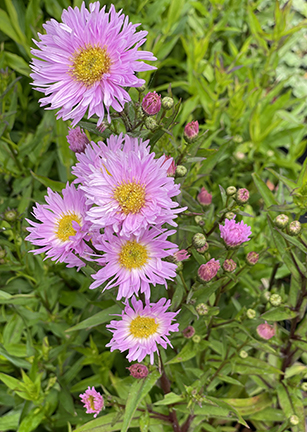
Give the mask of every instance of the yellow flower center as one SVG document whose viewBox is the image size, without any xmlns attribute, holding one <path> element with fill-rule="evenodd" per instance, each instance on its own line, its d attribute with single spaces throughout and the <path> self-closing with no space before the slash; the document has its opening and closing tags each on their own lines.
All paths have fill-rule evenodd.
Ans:
<svg viewBox="0 0 307 432">
<path fill-rule="evenodd" d="M 76 234 L 76 230 L 74 229 L 72 225 L 72 221 L 76 221 L 79 225 L 81 225 L 81 221 L 79 217 L 75 214 L 73 213 L 74 214 L 69 214 L 63 215 L 61 219 L 58 220 L 57 225 L 58 223 L 57 228 L 56 235 L 60 240 L 65 241 L 69 240 L 69 236 L 73 236 Z"/>
<path fill-rule="evenodd" d="M 127 241 L 122 247 L 121 251 L 119 255 L 119 263 L 126 268 L 130 270 L 134 268 L 139 268 L 146 264 L 148 257 L 148 255 L 146 247 L 140 244 L 134 240 L 132 241 Z"/>
<path fill-rule="evenodd" d="M 102 76 L 110 70 L 111 60 L 107 53 L 106 48 L 102 48 L 98 46 L 93 46 L 89 45 L 84 48 L 75 52 L 72 59 L 73 63 L 70 72 L 75 79 L 80 82 L 89 87 L 93 85 L 96 82 L 101 80 Z"/>
<path fill-rule="evenodd" d="M 157 332 L 159 325 L 157 324 L 156 323 L 154 318 L 151 318 L 138 316 L 130 322 L 130 335 L 131 333 L 134 337 L 141 338 L 147 338 Z"/>
<path fill-rule="evenodd" d="M 93 411 L 95 408 L 94 401 L 94 397 L 91 395 L 89 395 L 89 401 L 90 407 Z"/>
<path fill-rule="evenodd" d="M 145 203 L 145 186 L 134 182 L 127 183 L 123 183 L 115 188 L 114 193 L 114 198 L 119 204 L 122 210 L 126 214 L 132 213 L 134 214 L 139 212 Z"/>
</svg>

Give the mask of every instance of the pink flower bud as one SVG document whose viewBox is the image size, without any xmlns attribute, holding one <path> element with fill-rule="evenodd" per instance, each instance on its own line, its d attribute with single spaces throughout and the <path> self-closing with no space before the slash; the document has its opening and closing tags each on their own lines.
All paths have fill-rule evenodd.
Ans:
<svg viewBox="0 0 307 432">
<path fill-rule="evenodd" d="M 237 191 L 236 196 L 236 200 L 238 204 L 243 204 L 247 203 L 247 202 L 249 198 L 249 192 L 248 190 L 244 188 L 241 188 Z"/>
<path fill-rule="evenodd" d="M 232 259 L 226 259 L 223 264 L 223 268 L 225 272 L 232 272 L 236 269 L 237 265 Z"/>
<path fill-rule="evenodd" d="M 247 254 L 246 259 L 247 263 L 251 265 L 255 265 L 258 262 L 259 258 L 259 254 L 253 251 Z"/>
<path fill-rule="evenodd" d="M 178 251 L 174 253 L 174 258 L 175 256 L 176 261 L 182 261 L 188 259 L 190 256 L 187 251 L 183 249 L 183 250 Z"/>
<path fill-rule="evenodd" d="M 182 333 L 185 338 L 192 338 L 194 335 L 195 334 L 195 330 L 193 326 L 189 326 L 185 328 Z"/>
<path fill-rule="evenodd" d="M 142 105 L 143 111 L 148 115 L 154 115 L 158 113 L 160 111 L 161 107 L 161 95 L 157 94 L 154 90 L 154 92 L 150 92 L 146 94 L 147 95 L 143 98 Z"/>
<path fill-rule="evenodd" d="M 216 275 L 220 267 L 220 265 L 219 261 L 213 258 L 205 264 L 203 264 L 199 267 L 198 271 L 198 275 L 200 279 L 206 282 L 207 282 L 213 279 Z"/>
<path fill-rule="evenodd" d="M 199 132 L 199 126 L 198 121 L 192 121 L 186 125 L 184 129 L 184 137 L 187 142 L 190 143 L 196 140 L 197 137 Z"/>
<path fill-rule="evenodd" d="M 201 205 L 205 206 L 209 206 L 212 202 L 212 196 L 203 186 L 200 192 L 197 197 L 197 199 Z"/>
<path fill-rule="evenodd" d="M 162 165 L 167 164 L 165 165 L 169 165 L 167 169 L 167 176 L 170 177 L 174 177 L 175 175 L 176 169 L 176 165 L 174 159 L 170 156 L 164 155 L 165 157 L 165 159 Z M 170 161 L 171 159 L 171 163 Z"/>
<path fill-rule="evenodd" d="M 80 127 L 79 126 L 73 129 L 69 127 L 69 131 L 68 136 L 66 136 L 68 143 L 70 144 L 69 147 L 73 152 L 78 153 L 83 153 L 85 150 L 86 146 L 89 142 L 89 141 L 86 135 Z"/>
<path fill-rule="evenodd" d="M 209 249 L 209 245 L 206 241 L 205 245 L 199 248 L 197 248 L 197 252 L 202 253 L 200 254 L 204 254 Z"/>
<path fill-rule="evenodd" d="M 97 392 L 93 386 L 92 388 L 88 387 L 84 394 L 80 394 L 79 396 L 86 409 L 86 413 L 94 413 L 94 418 L 98 417 L 97 416 L 104 406 L 104 401 L 102 395 L 98 392 Z"/>
<path fill-rule="evenodd" d="M 145 365 L 137 363 L 136 363 L 127 368 L 130 372 L 130 375 L 138 379 L 147 377 L 148 373 L 149 373 L 148 369 Z"/>
<path fill-rule="evenodd" d="M 266 321 L 265 324 L 260 324 L 257 328 L 257 332 L 260 337 L 267 340 L 271 339 L 275 334 L 276 332 L 274 326 L 269 325 Z"/>
</svg>

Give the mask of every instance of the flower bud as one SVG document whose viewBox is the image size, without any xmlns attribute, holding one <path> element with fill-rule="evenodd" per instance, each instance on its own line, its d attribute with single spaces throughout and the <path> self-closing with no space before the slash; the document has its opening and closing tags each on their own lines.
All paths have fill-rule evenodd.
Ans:
<svg viewBox="0 0 307 432">
<path fill-rule="evenodd" d="M 289 226 L 288 229 L 289 234 L 292 236 L 298 236 L 301 231 L 301 223 L 298 221 L 292 221 Z"/>
<path fill-rule="evenodd" d="M 192 243 L 195 248 L 202 248 L 206 243 L 206 237 L 201 233 L 197 233 L 193 236 L 192 241 Z"/>
<path fill-rule="evenodd" d="M 237 191 L 236 187 L 232 186 L 228 186 L 230 187 L 227 187 L 226 192 L 227 196 L 231 196 L 235 195 Z"/>
<path fill-rule="evenodd" d="M 158 128 L 158 124 L 154 118 L 148 117 L 145 120 L 145 127 L 150 130 L 153 131 Z"/>
<path fill-rule="evenodd" d="M 180 262 L 189 258 L 190 256 L 186 250 L 184 249 L 179 251 L 178 251 L 174 253 L 174 258 L 175 256 L 176 261 Z"/>
<path fill-rule="evenodd" d="M 269 302 L 270 302 L 272 306 L 278 307 L 282 303 L 282 299 L 280 295 L 278 294 L 272 294 L 270 297 Z"/>
<path fill-rule="evenodd" d="M 86 147 L 89 143 L 89 141 L 86 135 L 83 130 L 78 126 L 75 128 L 69 128 L 69 131 L 67 136 L 66 137 L 69 144 L 69 148 L 75 153 L 82 153 L 84 152 Z"/>
<path fill-rule="evenodd" d="M 182 332 L 184 337 L 189 339 L 193 337 L 195 333 L 195 330 L 193 326 L 189 326 L 185 328 Z"/>
<path fill-rule="evenodd" d="M 249 192 L 248 190 L 244 188 L 241 188 L 237 191 L 236 196 L 236 200 L 238 204 L 246 204 L 249 198 Z"/>
<path fill-rule="evenodd" d="M 269 302 L 271 295 L 272 294 L 268 291 L 264 291 L 266 292 L 263 292 L 262 297 L 261 295 L 262 302 L 266 303 Z"/>
<path fill-rule="evenodd" d="M 247 310 L 246 314 L 249 319 L 254 319 L 256 316 L 256 312 L 255 310 L 250 308 L 250 309 Z"/>
<path fill-rule="evenodd" d="M 306 392 L 307 392 L 307 382 L 303 382 L 301 385 L 301 389 Z"/>
<path fill-rule="evenodd" d="M 5 210 L 3 214 L 3 218 L 8 222 L 13 222 L 18 218 L 18 214 L 17 210 L 8 208 L 8 209 Z"/>
<path fill-rule="evenodd" d="M 204 226 L 205 222 L 202 216 L 198 215 L 196 216 L 195 217 L 195 222 L 200 226 Z"/>
<path fill-rule="evenodd" d="M 164 97 L 162 100 L 162 107 L 166 110 L 170 110 L 174 105 L 174 100 L 170 97 Z"/>
<path fill-rule="evenodd" d="M 248 357 L 248 353 L 244 350 L 241 350 L 239 355 L 240 355 L 241 358 L 244 359 Z"/>
<path fill-rule="evenodd" d="M 257 332 L 260 337 L 267 340 L 271 339 L 275 334 L 276 332 L 274 326 L 269 325 L 266 321 L 265 324 L 260 324 L 257 328 Z"/>
<path fill-rule="evenodd" d="M 201 341 L 201 337 L 198 335 L 194 335 L 192 339 L 194 343 L 199 343 Z"/>
<path fill-rule="evenodd" d="M 6 253 L 5 248 L 4 250 L 1 246 L 0 248 L 0 259 L 3 259 L 6 255 Z"/>
<path fill-rule="evenodd" d="M 140 93 L 144 92 L 146 88 L 146 83 L 145 83 L 139 87 L 136 87 L 137 91 Z"/>
<path fill-rule="evenodd" d="M 209 244 L 206 242 L 204 246 L 201 247 L 196 249 L 198 253 L 203 254 L 209 249 Z"/>
<path fill-rule="evenodd" d="M 288 225 L 289 221 L 289 217 L 284 214 L 279 214 L 274 220 L 274 225 L 279 228 L 283 229 L 284 228 Z"/>
<path fill-rule="evenodd" d="M 229 220 L 231 220 L 236 216 L 235 213 L 231 212 L 227 212 L 225 215 L 225 218 Z"/>
<path fill-rule="evenodd" d="M 216 275 L 220 267 L 220 265 L 219 261 L 213 258 L 205 264 L 203 264 L 199 267 L 198 271 L 198 275 L 201 281 L 206 282 L 208 282 L 213 279 Z"/>
<path fill-rule="evenodd" d="M 165 157 L 165 159 L 162 165 L 169 160 L 172 159 L 172 161 L 170 165 L 167 170 L 167 176 L 170 177 L 174 177 L 175 175 L 176 169 L 176 165 L 174 159 L 170 156 L 164 155 Z"/>
<path fill-rule="evenodd" d="M 209 308 L 206 304 L 202 303 L 201 303 L 196 306 L 196 310 L 199 315 L 204 315 L 208 314 Z"/>
<path fill-rule="evenodd" d="M 239 151 L 235 153 L 234 152 L 234 157 L 239 161 L 244 160 L 245 158 L 245 153 Z"/>
<path fill-rule="evenodd" d="M 145 114 L 151 116 L 156 114 L 160 111 L 161 107 L 161 95 L 157 94 L 154 90 L 154 92 L 150 92 L 146 94 L 142 101 L 142 108 Z"/>
<path fill-rule="evenodd" d="M 129 370 L 131 376 L 138 379 L 147 377 L 148 373 L 149 373 L 148 369 L 145 365 L 137 363 L 126 368 Z"/>
<path fill-rule="evenodd" d="M 259 258 L 259 254 L 253 251 L 247 254 L 246 259 L 247 263 L 251 265 L 255 265 L 258 262 Z"/>
<path fill-rule="evenodd" d="M 181 165 L 177 165 L 175 175 L 175 177 L 179 178 L 184 177 L 187 173 L 187 168 L 185 166 Z"/>
<path fill-rule="evenodd" d="M 225 272 L 229 272 L 230 273 L 234 271 L 236 269 L 237 265 L 232 259 L 226 259 L 223 264 L 223 268 Z"/>
<path fill-rule="evenodd" d="M 198 202 L 199 202 L 202 206 L 207 207 L 212 203 L 212 196 L 203 186 L 200 192 L 197 197 Z"/>
<path fill-rule="evenodd" d="M 297 415 L 292 415 L 289 419 L 289 420 L 292 426 L 293 425 L 298 425 L 299 423 L 299 419 Z"/>
<path fill-rule="evenodd" d="M 239 144 L 243 142 L 243 138 L 239 135 L 235 135 L 233 138 L 233 140 L 234 142 Z"/>
<path fill-rule="evenodd" d="M 183 265 L 181 261 L 177 261 L 179 262 L 176 262 L 177 266 L 176 271 L 177 273 L 182 271 L 183 269 Z"/>
<path fill-rule="evenodd" d="M 184 138 L 187 143 L 191 143 L 195 141 L 196 140 L 199 133 L 199 126 L 198 121 L 191 121 L 185 126 L 184 131 Z"/>
</svg>

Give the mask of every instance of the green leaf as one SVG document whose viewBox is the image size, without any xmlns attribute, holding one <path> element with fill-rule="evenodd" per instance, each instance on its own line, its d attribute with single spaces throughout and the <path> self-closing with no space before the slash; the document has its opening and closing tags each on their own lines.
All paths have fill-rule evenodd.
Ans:
<svg viewBox="0 0 307 432">
<path fill-rule="evenodd" d="M 234 360 L 233 370 L 238 373 L 241 374 L 262 375 L 265 374 L 282 374 L 283 372 L 266 362 L 257 358 L 249 357 L 245 359 L 238 358 Z"/>
<path fill-rule="evenodd" d="M 19 389 L 22 384 L 19 380 L 3 373 L 0 373 L 0 379 L 9 389 L 14 390 Z"/>
<path fill-rule="evenodd" d="M 282 409 L 284 413 L 286 418 L 288 418 L 292 415 L 294 414 L 290 398 L 286 388 L 286 386 L 281 383 L 279 384 L 278 384 L 276 389 L 278 398 L 279 404 Z"/>
<path fill-rule="evenodd" d="M 29 67 L 27 62 L 21 57 L 13 53 L 7 52 L 5 52 L 5 60 L 7 64 L 10 68 L 27 77 L 29 77 L 31 71 Z"/>
<path fill-rule="evenodd" d="M 42 421 L 44 417 L 44 411 L 42 407 L 38 408 L 36 407 L 31 410 L 22 421 L 18 429 L 18 432 L 30 432 L 36 429 Z"/>
<path fill-rule="evenodd" d="M 275 230 L 279 232 L 279 234 L 283 237 L 290 243 L 299 248 L 303 253 L 307 254 L 307 248 L 295 237 L 289 235 L 285 233 L 279 229 L 275 227 Z"/>
<path fill-rule="evenodd" d="M 98 313 L 76 325 L 66 330 L 66 332 L 78 331 L 79 330 L 95 327 L 109 321 L 111 317 L 109 316 L 121 313 L 121 309 L 117 304 Z"/>
<path fill-rule="evenodd" d="M 125 410 L 122 428 L 121 427 L 121 432 L 125 432 L 129 429 L 131 421 L 136 410 L 140 403 L 152 388 L 156 382 L 160 375 L 158 371 L 153 371 L 144 379 L 136 381 L 132 386 L 129 393 Z"/>
<path fill-rule="evenodd" d="M 11 411 L 10 411 L 6 414 L 1 416 L 0 421 L 0 428 L 1 432 L 3 432 L 11 430 L 17 430 L 18 428 L 19 420 L 21 412 L 20 410 L 18 411 L 13 410 Z"/>
<path fill-rule="evenodd" d="M 165 395 L 164 399 L 161 400 L 154 403 L 154 405 L 168 405 L 180 402 L 183 402 L 184 399 L 182 395 L 178 395 L 172 392 L 170 392 Z"/>
<path fill-rule="evenodd" d="M 279 174 L 274 170 L 270 168 L 267 168 L 267 170 L 273 174 L 276 177 L 283 183 L 284 183 L 290 192 L 294 189 L 297 188 L 297 184 L 293 181 Z"/>
<path fill-rule="evenodd" d="M 288 308 L 281 306 L 279 307 L 273 308 L 261 315 L 261 319 L 262 318 L 269 321 L 277 321 L 290 320 L 294 318 L 298 315 L 298 312 L 293 311 Z"/>
<path fill-rule="evenodd" d="M 220 159 L 221 159 L 225 152 L 229 144 L 228 142 L 227 142 L 220 146 L 220 147 L 217 152 L 211 155 L 203 162 L 201 167 L 199 171 L 199 174 L 205 175 L 209 175 L 210 173 L 214 168 Z"/>
<path fill-rule="evenodd" d="M 272 404 L 272 400 L 271 396 L 266 393 L 261 394 L 250 398 L 228 399 L 222 399 L 226 402 L 231 406 L 237 410 L 240 414 L 244 416 L 252 414 L 260 411 L 268 407 Z"/>
<path fill-rule="evenodd" d="M 257 173 L 253 173 L 252 176 L 257 189 L 259 193 L 262 197 L 265 203 L 267 208 L 268 208 L 273 205 L 278 205 L 278 202 L 268 187 Z M 268 213 L 272 214 L 272 210 Z"/>
<path fill-rule="evenodd" d="M 195 345 L 192 341 L 188 341 L 181 351 L 173 358 L 167 362 L 165 363 L 168 364 L 172 364 L 184 362 L 189 360 L 194 357 L 197 353 L 197 349 Z"/>
<path fill-rule="evenodd" d="M 52 180 L 46 177 L 36 174 L 32 171 L 30 171 L 32 176 L 46 187 L 50 187 L 53 191 L 60 192 L 65 188 L 66 184 L 58 181 Z"/>
</svg>

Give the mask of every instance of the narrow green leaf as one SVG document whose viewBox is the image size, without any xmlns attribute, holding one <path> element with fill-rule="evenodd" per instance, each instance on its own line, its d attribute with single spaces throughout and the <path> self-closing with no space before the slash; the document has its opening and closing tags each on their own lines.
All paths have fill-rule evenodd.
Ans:
<svg viewBox="0 0 307 432">
<path fill-rule="evenodd" d="M 30 171 L 32 176 L 46 187 L 50 187 L 53 191 L 60 192 L 65 188 L 65 183 L 60 182 L 58 181 L 52 180 L 46 177 L 36 174 L 32 171 Z"/>
<path fill-rule="evenodd" d="M 257 189 L 264 201 L 267 208 L 268 208 L 273 205 L 277 205 L 279 204 L 273 194 L 261 178 L 258 173 L 253 173 L 252 176 Z M 271 214 L 272 212 L 273 211 L 268 212 Z"/>
<path fill-rule="evenodd" d="M 184 362 L 189 360 L 194 357 L 197 353 L 197 351 L 192 341 L 188 341 L 181 351 L 172 359 L 165 363 L 168 364 L 172 364 Z"/>
<path fill-rule="evenodd" d="M 154 405 L 168 405 L 180 402 L 183 402 L 184 399 L 183 396 L 175 394 L 176 393 L 170 392 L 165 395 L 164 399 L 161 400 L 154 403 Z"/>
<path fill-rule="evenodd" d="M 270 310 L 261 315 L 261 319 L 262 318 L 269 321 L 277 321 L 290 320 L 294 318 L 298 315 L 298 312 L 293 311 L 288 308 L 284 307 L 280 306 L 282 307 L 277 307 Z"/>
<path fill-rule="evenodd" d="M 18 429 L 18 432 L 30 432 L 36 429 L 39 425 L 43 419 L 45 414 L 43 408 L 38 408 L 36 407 L 31 410 L 22 421 Z"/>
<path fill-rule="evenodd" d="M 114 305 L 98 313 L 76 325 L 66 330 L 66 332 L 78 331 L 79 330 L 90 328 L 103 324 L 109 321 L 110 320 L 112 315 L 119 314 L 121 313 L 121 309 L 118 305 Z"/>
<path fill-rule="evenodd" d="M 270 172 L 282 182 L 282 183 L 286 185 L 286 186 L 290 192 L 294 189 L 297 188 L 297 184 L 293 181 L 287 178 L 282 175 L 281 175 L 274 170 L 270 168 L 268 168 L 266 169 Z"/>
</svg>

